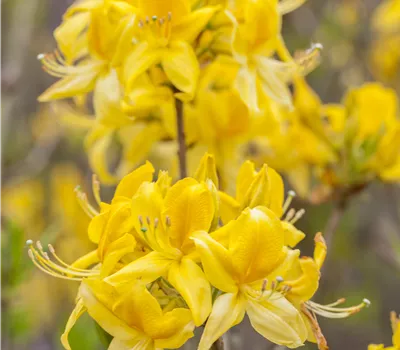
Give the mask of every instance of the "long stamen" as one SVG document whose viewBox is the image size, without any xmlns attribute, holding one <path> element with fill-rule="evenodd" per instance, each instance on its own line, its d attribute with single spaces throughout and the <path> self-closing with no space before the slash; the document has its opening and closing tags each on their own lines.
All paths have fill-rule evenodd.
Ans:
<svg viewBox="0 0 400 350">
<path fill-rule="evenodd" d="M 28 240 L 26 243 L 29 247 L 28 254 L 35 266 L 45 273 L 58 278 L 79 281 L 86 277 L 91 277 L 98 276 L 99 272 L 94 270 L 82 269 L 78 269 L 71 266 L 66 263 L 59 258 L 55 252 L 54 248 L 49 244 L 49 249 L 51 253 L 54 257 L 61 265 L 56 264 L 43 249 L 40 241 L 36 242 L 36 249 L 34 246 L 32 240 Z"/>
<path fill-rule="evenodd" d="M 90 70 L 91 73 L 94 70 L 98 69 L 99 66 L 103 64 L 101 61 L 97 62 L 93 62 L 85 64 L 79 65 L 69 65 L 62 56 L 60 52 L 56 50 L 52 53 L 42 54 L 44 53 L 38 55 L 37 58 L 41 61 L 43 69 L 51 75 L 59 78 L 63 78 L 67 76 L 75 76 L 87 74 Z"/>
<path fill-rule="evenodd" d="M 87 215 L 92 218 L 95 216 L 96 216 L 100 213 L 95 209 L 94 209 L 92 205 L 89 202 L 87 198 L 87 195 L 83 192 L 81 190 L 80 186 L 78 186 L 75 188 L 75 192 L 77 196 L 78 201 L 80 205 Z"/>
<path fill-rule="evenodd" d="M 96 174 L 93 174 L 92 177 L 92 188 L 93 194 L 97 204 L 100 206 L 101 204 L 100 187 L 100 183 L 98 179 Z"/>
<path fill-rule="evenodd" d="M 305 210 L 303 209 L 299 209 L 301 210 L 297 211 L 293 218 L 289 221 L 291 224 L 295 224 L 305 213 Z"/>
<path fill-rule="evenodd" d="M 295 209 L 291 208 L 287 213 L 285 219 L 283 220 L 289 222 L 295 215 L 296 212 Z"/>
<path fill-rule="evenodd" d="M 294 197 L 296 197 L 296 193 L 294 191 L 290 190 L 289 192 L 288 190 L 288 195 L 284 203 L 282 210 L 282 215 L 286 212 L 290 205 Z"/>
<path fill-rule="evenodd" d="M 329 318 L 346 318 L 357 312 L 361 311 L 364 307 L 368 307 L 370 305 L 370 301 L 368 299 L 364 299 L 361 303 L 355 306 L 344 308 L 336 308 L 331 305 L 337 305 L 343 302 L 341 298 L 337 302 L 330 304 L 326 305 L 322 305 L 311 301 L 306 302 L 305 304 L 307 308 L 316 314 Z"/>
</svg>

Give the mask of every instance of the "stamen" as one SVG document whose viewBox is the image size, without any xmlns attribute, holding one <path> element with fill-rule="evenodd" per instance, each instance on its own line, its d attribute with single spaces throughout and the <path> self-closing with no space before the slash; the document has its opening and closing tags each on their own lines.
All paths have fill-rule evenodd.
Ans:
<svg viewBox="0 0 400 350">
<path fill-rule="evenodd" d="M 37 59 L 40 60 L 43 66 L 43 69 L 51 75 L 59 78 L 63 78 L 67 76 L 76 76 L 83 75 L 87 74 L 87 72 L 95 70 L 99 66 L 105 64 L 100 61 L 91 61 L 85 64 L 75 65 L 69 65 L 62 56 L 59 51 L 56 50 L 52 53 L 44 54 L 42 53 L 37 56 Z"/>
<path fill-rule="evenodd" d="M 300 209 L 290 221 L 289 221 L 291 224 L 295 224 L 305 213 L 305 209 Z"/>
<path fill-rule="evenodd" d="M 143 228 L 143 219 L 141 215 L 139 215 L 138 218 L 141 228 Z"/>
<path fill-rule="evenodd" d="M 95 216 L 96 216 L 100 213 L 92 207 L 89 202 L 85 193 L 81 191 L 81 190 L 80 186 L 77 186 L 74 191 L 75 191 L 78 201 L 80 205 L 87 215 L 92 218 Z"/>
<path fill-rule="evenodd" d="M 285 221 L 291 222 L 289 221 L 294 217 L 296 213 L 295 209 L 291 208 L 288 212 L 284 220 Z"/>
<path fill-rule="evenodd" d="M 266 279 L 264 279 L 262 284 L 261 291 L 261 295 L 265 292 L 268 282 L 268 280 Z"/>
<path fill-rule="evenodd" d="M 168 216 L 166 216 L 166 226 L 169 227 L 171 226 L 171 218 Z"/>
<path fill-rule="evenodd" d="M 300 69 L 300 71 L 304 76 L 313 70 L 319 65 L 321 58 L 321 52 L 323 48 L 322 44 L 318 43 L 313 43 L 310 48 L 300 52 L 296 52 L 294 56 L 294 60 Z"/>
<path fill-rule="evenodd" d="M 54 247 L 50 244 L 48 244 L 48 248 L 53 257 L 61 264 L 66 267 L 67 267 L 72 270 L 79 272 L 84 272 L 88 271 L 87 269 L 83 269 L 74 267 L 71 265 L 69 265 L 66 263 L 60 258 L 58 256 L 55 251 Z M 46 254 L 47 256 L 47 253 Z"/>
<path fill-rule="evenodd" d="M 284 214 L 286 212 L 290 205 L 294 197 L 296 197 L 296 193 L 294 191 L 290 190 L 289 192 L 288 190 L 288 196 L 285 201 L 283 206 L 283 210 L 282 213 Z"/>
<path fill-rule="evenodd" d="M 305 304 L 307 308 L 316 314 L 320 315 L 327 318 L 346 318 L 360 311 L 365 307 L 367 307 L 370 305 L 370 301 L 368 299 L 364 299 L 360 304 L 355 306 L 345 308 L 341 308 L 333 307 L 341 303 L 342 299 L 340 299 L 336 302 L 331 304 L 326 305 L 322 305 L 309 300 Z"/>
<path fill-rule="evenodd" d="M 160 219 L 156 218 L 154 220 L 154 228 L 156 229 L 158 226 L 159 220 Z"/>
<path fill-rule="evenodd" d="M 99 275 L 99 271 L 94 270 L 82 269 L 78 269 L 71 266 L 67 264 L 58 257 L 55 253 L 54 249 L 50 244 L 49 247 L 50 251 L 52 254 L 61 265 L 57 265 L 54 261 L 52 261 L 47 253 L 43 249 L 42 245 L 40 241 L 36 242 L 37 250 L 34 246 L 32 240 L 27 240 L 26 244 L 29 246 L 28 254 L 35 266 L 45 273 L 58 278 L 70 280 L 79 281 L 86 277 L 93 277 Z"/>
<path fill-rule="evenodd" d="M 93 194 L 97 204 L 100 206 L 101 204 L 100 187 L 100 183 L 96 174 L 93 174 L 92 177 L 92 188 Z"/>
</svg>

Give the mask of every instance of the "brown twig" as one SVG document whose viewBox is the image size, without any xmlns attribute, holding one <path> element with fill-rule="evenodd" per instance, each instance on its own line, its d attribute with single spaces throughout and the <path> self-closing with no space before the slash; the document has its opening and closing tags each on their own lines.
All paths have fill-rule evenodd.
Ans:
<svg viewBox="0 0 400 350">
<path fill-rule="evenodd" d="M 177 128 L 178 153 L 179 162 L 180 176 L 181 178 L 185 178 L 187 176 L 186 153 L 186 144 L 184 128 L 183 107 L 182 101 L 176 98 L 175 101 Z"/>
</svg>

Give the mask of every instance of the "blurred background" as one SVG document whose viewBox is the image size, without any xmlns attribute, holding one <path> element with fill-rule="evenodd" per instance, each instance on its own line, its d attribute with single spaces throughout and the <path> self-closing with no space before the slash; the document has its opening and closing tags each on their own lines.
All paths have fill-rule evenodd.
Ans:
<svg viewBox="0 0 400 350">
<path fill-rule="evenodd" d="M 67 0 L 2 0 L 2 7 L 2 209 L 2 297 L 2 348 L 7 350 L 22 349 L 61 349 L 59 338 L 72 308 L 78 284 L 50 278 L 34 268 L 27 255 L 26 239 L 41 239 L 44 244 L 52 243 L 64 260 L 70 262 L 93 248 L 87 238 L 86 231 L 89 220 L 81 210 L 75 198 L 74 188 L 79 184 L 84 190 L 91 181 L 91 174 L 82 145 L 83 134 L 80 130 L 72 129 L 58 117 L 62 104 L 56 108 L 36 101 L 37 96 L 54 81 L 43 71 L 36 57 L 39 53 L 52 51 L 56 46 L 51 33 L 60 22 L 63 13 L 73 1 Z M 349 304 L 357 304 L 365 297 L 372 301 L 370 308 L 346 320 L 319 320 L 331 349 L 366 350 L 369 343 L 391 344 L 389 313 L 392 309 L 400 313 L 400 188 L 392 186 L 380 184 L 372 186 L 353 199 L 335 235 L 323 273 L 321 287 L 314 300 L 320 303 L 332 302 L 341 297 L 346 297 Z M 347 87 L 360 85 L 364 81 L 377 80 L 400 90 L 400 33 L 383 36 L 373 32 L 370 18 L 380 0 L 309 0 L 302 7 L 284 18 L 283 34 L 291 51 L 302 50 L 317 42 L 324 45 L 322 64 L 309 77 L 308 81 L 324 102 L 339 102 Z M 300 246 L 304 255 L 312 254 L 314 234 L 324 228 L 331 209 L 329 205 L 311 206 L 298 200 L 293 207 L 304 207 L 308 212 L 298 224 L 309 236 Z M 230 331 L 226 349 L 284 349 L 268 343 L 254 332 L 249 325 L 243 324 Z M 72 331 L 70 337 L 72 349 L 104 349 L 95 324 L 87 317 L 83 317 Z M 308 344 L 305 349 L 316 349 L 316 345 Z M 185 347 L 195 349 L 194 342 Z"/>
</svg>

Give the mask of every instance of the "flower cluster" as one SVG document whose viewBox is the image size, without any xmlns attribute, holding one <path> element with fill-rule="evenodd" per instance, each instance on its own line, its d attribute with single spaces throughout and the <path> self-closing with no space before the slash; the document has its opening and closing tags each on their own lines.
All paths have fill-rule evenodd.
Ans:
<svg viewBox="0 0 400 350">
<path fill-rule="evenodd" d="M 265 161 L 274 166 L 280 171 L 287 173 L 292 184 L 301 195 L 311 196 L 314 201 L 324 201 L 335 193 L 341 192 L 345 196 L 364 187 L 374 179 L 390 182 L 398 182 L 400 178 L 400 122 L 397 96 L 394 90 L 384 87 L 378 83 L 367 83 L 360 87 L 350 89 L 344 97 L 341 104 L 322 104 L 320 100 L 302 78 L 295 81 L 294 103 L 295 107 L 294 111 L 287 113 L 285 121 L 280 128 L 271 131 L 270 137 L 259 139 L 249 145 L 254 159 L 261 163 Z M 298 146 L 294 149 L 292 144 L 298 142 Z M 316 188 L 311 188 L 312 183 L 317 184 Z"/>
<path fill-rule="evenodd" d="M 334 318 L 348 317 L 370 303 L 366 300 L 356 306 L 343 308 L 337 307 L 344 299 L 328 305 L 321 305 L 311 300 L 318 288 L 321 268 L 326 255 L 326 245 L 320 232 L 315 237 L 314 257 L 301 257 L 296 245 L 306 236 L 294 226 L 304 213 L 290 208 L 293 192 L 284 201 L 284 189 L 281 177 L 272 169 L 265 165 L 257 172 L 250 160 L 242 165 L 238 178 L 235 199 L 218 190 L 218 180 L 213 155 L 205 154 L 194 176 L 185 178 L 173 184 L 167 172 L 161 171 L 153 182 L 154 167 L 148 162 L 123 178 L 117 187 L 110 205 L 101 201 L 98 182 L 94 182 L 93 188 L 98 210 L 88 202 L 86 196 L 78 191 L 79 203 L 92 218 L 88 230 L 89 239 L 97 245 L 97 249 L 84 256 L 71 265 L 64 262 L 50 245 L 47 253 L 39 242 L 28 241 L 30 257 L 35 265 L 45 273 L 59 278 L 81 282 L 76 307 L 71 315 L 61 339 L 65 348 L 69 350 L 68 335 L 79 316 L 86 311 L 113 338 L 109 349 L 143 349 L 178 348 L 191 338 L 195 327 L 206 325 L 198 349 L 209 349 L 217 339 L 229 329 L 242 321 L 246 313 L 254 329 L 272 342 L 294 348 L 301 346 L 306 340 L 318 343 L 319 349 L 327 349 L 326 341 L 318 325 L 316 315 Z"/>
<path fill-rule="evenodd" d="M 59 48 L 55 53 L 38 55 L 48 74 L 61 78 L 39 97 L 39 101 L 72 98 L 73 106 L 68 122 L 88 130 L 85 143 L 91 166 L 105 184 L 115 183 L 151 155 L 159 155 L 170 160 L 166 164 L 173 174 L 177 133 L 175 104 L 183 104 L 184 130 L 194 165 L 206 150 L 215 154 L 221 181 L 226 189 L 231 183 L 229 173 L 237 163 L 237 154 L 239 146 L 270 127 L 276 120 L 269 115 L 276 105 L 292 109 L 292 98 L 288 85 L 294 77 L 306 74 L 318 63 L 320 46 L 316 45 L 292 58 L 285 46 L 281 33 L 282 16 L 300 6 L 305 0 L 237 0 L 233 1 L 147 0 L 79 0 L 68 9 L 61 25 L 53 32 Z M 110 151 L 117 142 L 123 150 L 116 167 L 111 169 Z"/>
</svg>

